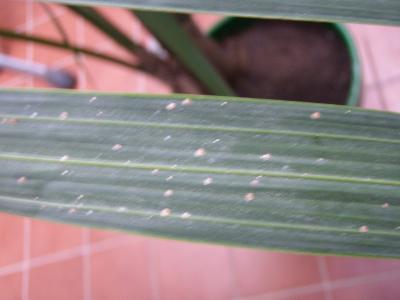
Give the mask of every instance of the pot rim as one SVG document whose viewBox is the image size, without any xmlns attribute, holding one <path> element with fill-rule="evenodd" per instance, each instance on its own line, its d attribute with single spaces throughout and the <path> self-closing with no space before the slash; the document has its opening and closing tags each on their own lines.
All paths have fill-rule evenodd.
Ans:
<svg viewBox="0 0 400 300">
<path fill-rule="evenodd" d="M 344 25 L 337 23 L 323 23 L 330 27 L 339 34 L 345 45 L 350 57 L 351 63 L 351 80 L 346 101 L 346 105 L 351 106 L 356 106 L 359 104 L 359 100 L 361 88 L 361 66 L 356 46 L 350 33 Z M 218 40 L 228 35 L 232 32 L 244 29 L 252 23 L 261 20 L 265 21 L 269 19 L 257 19 L 237 17 L 225 17 L 211 28 L 208 32 L 208 36 L 217 40 Z M 284 20 L 288 22 L 292 20 Z"/>
</svg>

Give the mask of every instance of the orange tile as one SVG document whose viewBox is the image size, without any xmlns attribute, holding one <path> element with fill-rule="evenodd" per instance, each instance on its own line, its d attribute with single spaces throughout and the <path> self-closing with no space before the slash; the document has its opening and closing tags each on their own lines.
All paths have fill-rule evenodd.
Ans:
<svg viewBox="0 0 400 300">
<path fill-rule="evenodd" d="M 90 238 L 91 242 L 96 242 L 113 238 L 126 236 L 126 234 L 117 231 L 107 230 L 99 230 L 93 229 L 91 230 L 90 231 Z"/>
<path fill-rule="evenodd" d="M 389 111 L 397 112 L 400 113 L 400 77 L 399 75 L 399 79 L 394 82 L 384 84 L 383 87 L 386 105 Z M 399 69 L 400 67 L 400 62 L 399 64 Z"/>
<path fill-rule="evenodd" d="M 5 29 L 21 31 L 25 31 L 27 22 L 27 4 L 23 1 L 0 1 L 0 27 Z M 14 57 L 25 59 L 27 55 L 27 47 L 30 43 L 15 40 L 2 38 L 0 42 L 0 52 L 7 54 Z M 28 77 L 20 73 L 8 70 L 1 70 L 0 75 L 0 83 L 5 86 L 16 87 L 26 85 L 26 81 Z M 14 79 L 23 78 L 25 82 L 21 83 L 18 79 L 16 84 L 12 82 L 15 77 Z M 6 83 L 10 82 L 10 84 Z"/>
<path fill-rule="evenodd" d="M 43 4 L 39 2 L 33 2 L 33 17 L 36 22 L 43 19 L 48 19 L 49 17 Z M 67 11 L 62 5 L 58 4 L 56 4 L 46 3 L 46 6 L 52 11 L 54 15 L 59 16 L 57 15 L 63 14 Z"/>
<path fill-rule="evenodd" d="M 369 109 L 382 110 L 384 109 L 383 97 L 380 94 L 376 88 L 372 87 L 364 87 L 362 91 L 361 99 L 360 104 L 361 107 Z"/>
<path fill-rule="evenodd" d="M 96 253 L 91 256 L 91 266 L 92 298 L 95 299 L 151 299 L 151 290 L 148 260 L 148 253 L 146 243 L 134 240 L 130 244 L 110 250 L 104 252 Z"/>
<path fill-rule="evenodd" d="M 234 297 L 233 279 L 227 249 L 223 247 L 163 240 L 154 240 L 150 243 L 151 251 L 151 257 L 154 268 L 155 275 L 158 279 L 159 288 L 158 295 L 161 299 L 169 300 L 170 299 L 230 299 Z"/>
<path fill-rule="evenodd" d="M 89 76 L 87 76 L 87 88 L 102 91 L 129 91 L 130 89 L 134 89 L 136 81 L 135 80 L 135 74 L 131 70 L 120 67 L 109 63 L 103 62 L 88 57 L 85 59 Z M 107 76 L 98 76 L 98 74 L 110 74 Z"/>
<path fill-rule="evenodd" d="M 34 58 L 35 61 L 47 64 L 52 64 L 64 58 L 73 54 L 71 51 L 59 49 L 53 47 L 36 44 L 35 43 Z M 76 22 L 76 17 L 70 13 L 66 13 L 59 17 L 58 18 L 59 22 L 66 32 L 68 40 L 71 44 L 75 44 L 77 39 L 76 28 L 75 24 Z M 39 25 L 34 27 L 33 34 L 46 38 L 48 38 L 62 42 L 63 40 L 61 35 L 55 27 L 52 21 L 50 20 Z"/>
<path fill-rule="evenodd" d="M 87 57 L 85 61 L 86 63 L 89 76 L 87 78 L 87 88 L 103 91 L 117 91 L 144 92 L 149 91 L 162 93 L 170 90 L 165 85 L 155 80 L 150 81 L 150 79 L 135 71 L 112 64 Z M 98 74 L 109 74 L 106 76 L 98 76 Z"/>
<path fill-rule="evenodd" d="M 152 240 L 153 240 L 153 238 L 146 236 L 130 233 L 120 231 L 108 230 L 95 229 L 91 229 L 90 232 L 90 242 L 94 244 L 98 242 L 106 241 L 111 240 L 121 240 L 128 241 L 129 239 L 129 243 L 146 243 Z"/>
<path fill-rule="evenodd" d="M 134 60 L 133 55 L 127 50 L 123 48 L 123 47 L 116 43 L 110 38 L 97 30 L 93 25 L 84 23 L 84 22 L 78 20 L 77 26 L 82 29 L 83 34 L 82 34 L 81 38 L 83 42 L 82 46 L 98 51 L 104 54 L 115 56 L 122 59 Z"/>
<path fill-rule="evenodd" d="M 164 82 L 158 79 L 157 78 L 147 74 L 138 72 L 136 76 L 140 80 L 142 80 L 142 83 L 137 85 L 137 88 L 131 92 L 138 93 L 160 94 L 168 94 L 172 92 L 172 90 L 170 86 L 169 86 Z"/>
<path fill-rule="evenodd" d="M 68 300 L 72 299 L 76 300 L 83 299 L 82 258 L 74 258 L 74 259 L 46 265 L 32 269 L 30 273 L 29 299 L 34 300 L 51 300 L 55 299 L 60 300 Z"/>
<path fill-rule="evenodd" d="M 35 257 L 53 253 L 59 251 L 67 249 L 81 245 L 82 237 L 82 228 L 72 226 L 42 221 L 40 220 L 32 220 L 31 227 L 31 256 Z"/>
<path fill-rule="evenodd" d="M 27 57 L 27 47 L 29 44 L 28 42 L 16 40 L 9 39 L 5 39 L 1 42 L 2 48 L 2 52 L 7 55 L 22 59 L 26 59 Z"/>
<path fill-rule="evenodd" d="M 13 274 L 5 276 L 0 277 L 0 298 L 6 300 L 17 300 L 21 299 L 21 294 L 22 290 L 21 288 L 22 282 L 22 278 L 21 273 L 16 273 L 18 274 Z"/>
<path fill-rule="evenodd" d="M 351 278 L 355 276 L 359 276 L 373 274 L 377 274 L 381 272 L 393 270 L 400 270 L 400 260 L 369 259 L 356 258 L 336 257 L 327 257 L 326 260 L 327 269 L 330 279 L 330 280 L 334 280 L 346 278 Z"/>
<path fill-rule="evenodd" d="M 23 76 L 12 73 L 11 76 L 3 77 L 1 73 L 0 74 L 0 87 L 9 88 L 24 87 L 26 82 L 25 78 Z"/>
<path fill-rule="evenodd" d="M 400 79 L 400 60 L 399 56 L 400 50 L 400 42 L 398 38 L 400 29 L 396 27 L 370 25 L 352 24 L 348 26 L 351 32 L 357 47 L 362 69 L 362 79 L 364 87 L 364 97 L 363 101 L 364 103 L 363 107 L 376 109 L 382 107 L 380 102 L 384 96 L 386 98 L 387 106 L 391 111 L 400 111 L 400 107 L 397 96 L 399 88 L 395 88 Z M 378 94 L 378 85 L 380 85 L 384 95 L 383 97 Z"/>
<path fill-rule="evenodd" d="M 335 300 L 353 299 L 356 300 L 377 300 L 375 299 L 384 300 L 398 300 L 400 293 L 400 274 L 398 271 L 397 275 L 384 277 L 380 278 L 376 280 L 369 280 L 358 284 L 346 286 L 336 289 L 332 291 L 332 299 Z"/>
<path fill-rule="evenodd" d="M 6 214 L 7 213 L 0 213 L 0 243 L 1 247 L 0 254 L 0 267 L 3 266 L 21 261 L 22 260 L 23 242 L 23 218 Z"/>
<path fill-rule="evenodd" d="M 56 25 L 55 21 L 57 21 L 66 35 L 69 42 L 73 44 L 77 42 L 77 26 L 76 24 L 77 16 L 72 12 L 67 9 L 64 9 L 60 6 L 56 6 L 57 10 L 53 7 L 52 9 L 55 19 L 53 19 L 43 11 L 40 13 L 44 15 L 41 19 L 36 18 L 34 24 L 33 33 L 44 37 L 49 38 L 56 40 L 63 41 L 63 36 L 62 34 Z M 60 7 L 60 9 L 57 8 Z"/>
<path fill-rule="evenodd" d="M 366 25 L 363 26 L 365 41 L 370 48 L 376 66 L 377 72 L 379 76 L 378 80 L 383 81 L 387 79 L 400 74 L 400 41 L 399 37 L 400 31 L 400 27 L 388 26 Z"/>
<path fill-rule="evenodd" d="M 312 256 L 288 254 L 263 251 L 240 249 L 235 249 L 233 256 L 234 271 L 237 278 L 241 296 L 252 295 L 308 285 L 321 282 L 316 258 Z"/>
<path fill-rule="evenodd" d="M 14 28 L 18 26 L 22 26 L 25 24 L 26 10 L 26 4 L 22 1 L 0 1 L 0 28 L 5 28 L 10 29 Z"/>
<path fill-rule="evenodd" d="M 0 1 L 0 28 L 4 29 L 24 31 L 26 27 L 26 17 L 27 7 L 25 1 Z M 26 47 L 27 43 L 5 38 L 0 38 L 0 52 L 24 59 L 26 56 Z M 15 76 L 15 73 L 11 73 L 10 72 L 11 76 Z"/>
<path fill-rule="evenodd" d="M 120 231 L 108 230 L 95 229 L 91 229 L 90 232 L 90 240 L 93 244 L 94 243 L 102 241 L 107 240 L 118 238 L 126 238 L 132 240 L 132 242 L 140 242 L 149 239 L 148 237 L 140 235 L 132 234 Z"/>
<path fill-rule="evenodd" d="M 219 15 L 209 14 L 196 14 L 192 15 L 192 17 L 194 20 L 196 24 L 203 32 L 207 32 L 209 30 L 214 26 L 220 21 L 223 19 L 223 16 Z"/>
</svg>

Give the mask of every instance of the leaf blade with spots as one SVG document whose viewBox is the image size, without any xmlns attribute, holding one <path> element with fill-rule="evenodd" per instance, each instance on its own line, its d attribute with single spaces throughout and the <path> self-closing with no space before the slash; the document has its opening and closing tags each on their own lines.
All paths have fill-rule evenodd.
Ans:
<svg viewBox="0 0 400 300">
<path fill-rule="evenodd" d="M 157 96 L 29 91 L 6 91 L 0 91 L 0 164 L 0 209 L 12 213 L 88 226 L 101 227 L 179 239 L 312 253 L 400 258 L 400 116 L 395 114 L 335 106 L 224 97 L 186 96 Z"/>
<path fill-rule="evenodd" d="M 396 0 L 384 0 L 380 1 L 366 0 L 333 0 L 329 1 L 293 0 L 249 0 L 245 1 L 235 0 L 218 1 L 210 0 L 155 0 L 149 1 L 131 0 L 46 0 L 49 2 L 91 6 L 104 5 L 147 10 L 180 12 L 189 13 L 216 13 L 228 15 L 267 18 L 290 19 L 323 21 L 365 23 L 392 24 L 400 24 L 400 3 Z"/>
</svg>

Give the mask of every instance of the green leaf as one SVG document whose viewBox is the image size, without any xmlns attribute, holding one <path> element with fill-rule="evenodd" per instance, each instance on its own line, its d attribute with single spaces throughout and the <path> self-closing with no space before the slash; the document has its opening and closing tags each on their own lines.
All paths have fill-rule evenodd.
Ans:
<svg viewBox="0 0 400 300">
<path fill-rule="evenodd" d="M 211 92 L 217 95 L 223 95 L 230 96 L 235 95 L 233 91 L 221 76 L 215 67 L 210 62 L 193 40 L 177 21 L 174 15 L 169 13 L 154 12 L 134 11 L 134 15 L 147 27 L 162 44 L 166 46 L 201 83 Z"/>
<path fill-rule="evenodd" d="M 0 94 L 0 209 L 7 212 L 81 225 L 115 229 L 170 238 L 293 251 L 332 254 L 400 258 L 400 115 L 336 106 L 222 97 L 189 96 L 146 96 L 142 95 L 2 90 Z"/>
<path fill-rule="evenodd" d="M 154 0 L 150 1 L 136 0 L 46 0 L 52 2 L 86 5 L 104 5 L 126 7 L 136 9 L 179 12 L 191 12 L 189 13 L 201 12 L 218 13 L 237 16 L 266 17 L 305 20 L 313 20 L 343 22 L 355 22 L 389 24 L 400 24 L 400 2 L 397 0 L 384 0 L 380 1 L 372 0 L 269 0 L 227 0 L 223 1 L 207 0 Z"/>
</svg>

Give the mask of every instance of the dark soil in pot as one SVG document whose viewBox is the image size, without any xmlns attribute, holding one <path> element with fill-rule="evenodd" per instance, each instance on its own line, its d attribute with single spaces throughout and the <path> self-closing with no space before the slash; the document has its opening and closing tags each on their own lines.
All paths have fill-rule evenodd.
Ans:
<svg viewBox="0 0 400 300">
<path fill-rule="evenodd" d="M 253 22 L 247 28 L 225 35 L 219 42 L 229 56 L 240 64 L 242 71 L 235 74 L 228 80 L 238 95 L 244 97 L 281 99 L 338 104 L 345 104 L 351 82 L 351 59 L 345 44 L 338 32 L 334 30 L 332 26 L 322 23 L 265 20 Z"/>
</svg>

